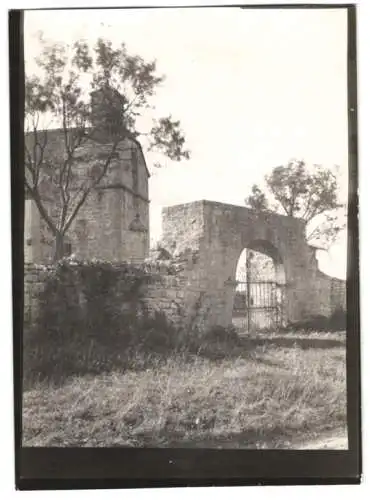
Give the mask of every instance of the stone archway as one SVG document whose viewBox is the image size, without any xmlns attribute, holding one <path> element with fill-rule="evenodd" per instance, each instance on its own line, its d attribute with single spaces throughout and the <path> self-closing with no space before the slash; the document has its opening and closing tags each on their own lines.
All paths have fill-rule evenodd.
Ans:
<svg viewBox="0 0 370 500">
<path fill-rule="evenodd" d="M 232 323 L 239 333 L 244 333 L 251 331 L 258 331 L 275 330 L 287 324 L 286 312 L 286 281 L 284 265 L 280 255 L 270 242 L 261 240 L 254 240 L 249 243 L 247 248 L 243 249 L 238 260 L 235 277 L 236 285 L 234 292 L 233 304 Z"/>
<path fill-rule="evenodd" d="M 189 315 L 198 314 L 201 325 L 205 327 L 220 326 L 230 326 L 232 318 L 233 301 L 235 290 L 235 271 L 240 254 L 244 248 L 259 249 L 269 253 L 277 264 L 278 274 L 283 275 L 286 283 L 286 321 L 292 323 L 320 314 L 328 317 L 333 311 L 334 305 L 331 293 L 333 279 L 325 275 L 319 271 L 314 249 L 306 243 L 304 221 L 295 218 L 269 213 L 258 213 L 245 207 L 207 201 L 200 201 L 171 207 L 163 209 L 163 235 L 162 244 L 174 257 L 183 262 L 183 274 L 186 279 L 185 308 Z"/>
</svg>

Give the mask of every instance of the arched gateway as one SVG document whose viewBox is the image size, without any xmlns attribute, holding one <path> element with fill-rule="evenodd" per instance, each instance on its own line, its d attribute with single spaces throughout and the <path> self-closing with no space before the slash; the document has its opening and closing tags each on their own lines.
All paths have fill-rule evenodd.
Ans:
<svg viewBox="0 0 370 500">
<path fill-rule="evenodd" d="M 283 261 L 277 250 L 269 241 L 256 240 L 249 243 L 249 248 L 245 248 L 241 253 L 236 271 L 236 288 L 234 296 L 232 323 L 238 331 L 245 332 L 256 330 L 273 330 L 282 326 L 286 325 L 286 279 Z"/>
<path fill-rule="evenodd" d="M 235 278 L 237 263 L 244 248 L 266 253 L 274 260 L 276 272 L 276 283 L 284 286 L 282 323 L 301 321 L 317 315 L 329 316 L 338 307 L 345 309 L 345 282 L 330 277 L 319 271 L 314 248 L 308 245 L 305 236 L 304 221 L 295 218 L 269 213 L 258 213 L 244 207 L 208 201 L 198 201 L 191 203 L 169 207 L 163 209 L 163 246 L 176 258 L 184 263 L 183 272 L 186 277 L 185 307 L 190 317 L 198 317 L 203 326 L 209 327 L 217 325 L 226 326 L 231 325 L 235 294 L 238 283 Z"/>
</svg>

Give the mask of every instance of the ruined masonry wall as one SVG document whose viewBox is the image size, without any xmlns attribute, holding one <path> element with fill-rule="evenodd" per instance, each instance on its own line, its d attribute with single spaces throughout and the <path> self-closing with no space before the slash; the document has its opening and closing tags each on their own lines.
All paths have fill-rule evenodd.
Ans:
<svg viewBox="0 0 370 500">
<path fill-rule="evenodd" d="M 105 299 L 109 304 L 111 296 L 117 303 L 117 297 L 122 296 L 122 312 L 144 305 L 147 311 L 151 314 L 157 311 L 163 313 L 169 322 L 178 327 L 182 326 L 185 317 L 183 308 L 185 292 L 186 278 L 180 275 L 174 275 L 164 266 L 153 266 L 145 267 L 152 278 L 151 282 L 142 285 L 139 303 L 129 300 L 124 292 L 127 291 L 127 274 L 118 267 L 115 287 L 107 289 L 105 295 Z M 24 271 L 24 319 L 26 327 L 36 323 L 38 315 L 41 294 L 44 289 L 48 275 L 48 267 L 26 264 Z M 71 288 L 71 293 L 67 295 L 67 300 L 75 301 L 76 295 L 81 303 L 81 311 L 83 315 L 83 305 L 84 299 L 81 295 L 82 283 L 75 281 L 68 284 Z"/>
<path fill-rule="evenodd" d="M 163 239 L 161 244 L 175 259 L 180 259 L 184 262 L 189 292 L 185 293 L 186 311 L 198 310 L 201 327 L 209 328 L 217 325 L 226 327 L 231 324 L 235 287 L 235 273 L 238 260 L 244 248 L 266 253 L 279 265 L 285 276 L 286 296 L 284 311 L 284 323 L 292 323 L 304 320 L 317 315 L 329 316 L 339 307 L 346 309 L 346 283 L 327 276 L 319 271 L 314 251 L 307 243 L 305 236 L 305 227 L 303 221 L 290 217 L 267 213 L 259 214 L 244 207 L 208 201 L 199 201 L 191 203 L 169 207 L 163 210 Z"/>
<path fill-rule="evenodd" d="M 340 309 L 344 311 L 347 311 L 346 294 L 346 282 L 342 280 L 328 276 L 320 271 L 317 272 L 313 291 L 314 299 L 314 303 L 318 305 L 317 313 L 322 315 L 328 317 L 336 311 Z"/>
</svg>

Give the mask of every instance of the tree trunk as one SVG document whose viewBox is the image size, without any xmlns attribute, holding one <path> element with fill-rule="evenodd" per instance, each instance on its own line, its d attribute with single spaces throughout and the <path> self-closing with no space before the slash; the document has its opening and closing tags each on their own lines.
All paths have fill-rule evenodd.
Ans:
<svg viewBox="0 0 370 500">
<path fill-rule="evenodd" d="M 60 260 L 64 257 L 64 235 L 59 232 L 55 234 L 55 247 L 54 262 L 56 262 Z"/>
</svg>

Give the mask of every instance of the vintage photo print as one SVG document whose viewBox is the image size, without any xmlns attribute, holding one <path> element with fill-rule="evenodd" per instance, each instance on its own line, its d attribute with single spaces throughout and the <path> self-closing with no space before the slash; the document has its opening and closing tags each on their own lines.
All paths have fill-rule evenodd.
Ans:
<svg viewBox="0 0 370 500">
<path fill-rule="evenodd" d="M 134 452 L 183 450 L 187 453 L 241 451 L 318 451 L 359 452 L 358 356 L 358 285 L 356 197 L 356 84 L 351 57 L 354 13 L 350 8 L 297 8 L 200 8 L 31 10 L 21 13 L 24 89 L 21 116 L 22 205 L 22 359 L 20 444 L 25 454 L 58 449 L 114 449 Z"/>
</svg>

